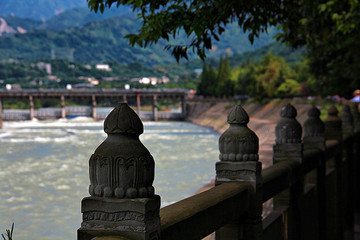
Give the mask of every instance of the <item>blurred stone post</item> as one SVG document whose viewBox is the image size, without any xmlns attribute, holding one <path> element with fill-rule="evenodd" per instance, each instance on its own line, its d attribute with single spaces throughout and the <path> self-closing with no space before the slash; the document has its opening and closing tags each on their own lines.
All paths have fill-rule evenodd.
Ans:
<svg viewBox="0 0 360 240">
<path fill-rule="evenodd" d="M 341 141 L 342 139 L 342 122 L 338 114 L 339 113 L 337 109 L 333 104 L 328 110 L 328 115 L 324 122 L 325 126 L 325 136 L 326 140 L 336 140 Z"/>
<path fill-rule="evenodd" d="M 344 139 L 349 136 L 352 136 L 354 132 L 353 115 L 352 117 L 350 106 L 348 105 L 343 105 L 342 110 L 340 114 L 342 123 L 342 135 Z"/>
<path fill-rule="evenodd" d="M 311 149 L 315 149 L 323 151 L 325 151 L 325 126 L 321 119 L 320 118 L 320 111 L 314 105 L 308 112 L 308 118 L 304 123 L 304 130 L 303 145 L 305 150 Z"/>
<path fill-rule="evenodd" d="M 327 172 L 326 195 L 328 199 L 326 208 L 326 216 L 328 225 L 325 239 L 342 239 L 343 232 L 342 209 L 343 211 L 342 200 L 342 156 L 342 149 L 340 145 L 335 154 L 333 152 L 332 159 L 327 161 Z M 341 142 L 343 138 L 342 131 L 342 122 L 338 114 L 338 110 L 333 104 L 328 110 L 328 115 L 324 122 L 325 126 L 325 139 L 328 141 L 336 141 Z"/>
<path fill-rule="evenodd" d="M 352 102 L 351 108 L 351 112 L 353 117 L 354 127 L 354 132 L 360 131 L 360 116 L 359 107 L 359 103 L 355 102 L 353 104 Z"/>
<path fill-rule="evenodd" d="M 303 146 L 301 142 L 302 131 L 302 127 L 296 119 L 297 113 L 296 109 L 289 103 L 287 105 L 283 106 L 280 112 L 281 118 L 275 129 L 276 141 L 273 147 L 273 164 L 275 164 L 284 161 L 294 161 L 302 163 L 303 155 Z M 301 209 L 300 205 L 304 190 L 303 174 L 301 172 L 299 176 L 299 181 L 295 183 L 291 183 L 291 187 L 278 195 L 279 196 L 274 197 L 274 207 L 276 208 L 280 206 L 289 206 L 287 217 L 287 239 L 302 239 L 302 224 L 303 220 L 301 216 Z"/>
<path fill-rule="evenodd" d="M 154 160 L 150 153 L 139 140 L 139 135 L 143 133 L 143 125 L 140 119 L 134 111 L 125 103 L 121 103 L 106 117 L 104 124 L 104 130 L 108 135 L 104 142 L 98 147 L 90 158 L 89 163 L 90 184 L 89 189 L 90 197 L 85 197 L 81 202 L 82 222 L 81 227 L 78 231 L 78 240 L 89 240 L 95 237 L 108 236 L 117 236 L 137 240 L 155 240 L 159 239 L 160 233 L 160 219 L 159 215 L 160 201 L 160 197 L 154 194 L 154 188 L 152 185 L 154 178 Z"/>
<path fill-rule="evenodd" d="M 236 220 L 232 223 L 228 224 L 216 231 L 216 239 L 226 240 L 239 239 L 262 239 L 262 185 L 261 162 L 258 161 L 258 155 L 259 141 L 257 135 L 246 126 L 249 121 L 249 118 L 245 110 L 240 105 L 236 105 L 229 114 L 227 121 L 230 125 L 228 129 L 222 134 L 219 140 L 220 161 L 216 163 L 216 185 L 225 184 L 228 182 L 238 182 L 249 183 L 253 186 L 249 201 L 250 204 L 248 213 L 244 220 Z"/>
<path fill-rule="evenodd" d="M 317 208 L 318 222 L 317 220 L 318 228 L 318 232 L 319 236 L 326 236 L 327 228 L 326 229 L 327 224 L 326 213 L 326 191 L 325 187 L 326 177 L 326 163 L 324 153 L 320 159 L 316 159 L 318 164 L 316 171 L 310 172 L 306 179 L 306 183 L 311 184 L 316 184 L 317 198 Z M 314 105 L 308 112 L 308 119 L 304 123 L 304 134 L 303 141 L 304 151 L 320 151 L 325 152 L 326 147 L 325 142 L 325 126 L 320 117 L 320 111 Z"/>
<path fill-rule="evenodd" d="M 348 139 L 354 135 L 354 122 L 350 106 L 348 105 L 343 105 L 342 110 L 340 114 L 342 123 L 342 134 L 344 142 L 343 146 L 342 155 L 342 163 L 343 167 L 342 171 L 343 176 L 342 181 L 342 199 L 343 207 L 342 211 L 344 219 L 344 228 L 346 236 L 353 237 L 353 233 L 354 221 L 353 217 L 354 207 L 354 198 L 353 200 L 354 192 L 354 176 L 359 173 L 354 171 L 355 162 L 353 158 L 354 152 L 355 142 L 353 138 Z"/>
</svg>

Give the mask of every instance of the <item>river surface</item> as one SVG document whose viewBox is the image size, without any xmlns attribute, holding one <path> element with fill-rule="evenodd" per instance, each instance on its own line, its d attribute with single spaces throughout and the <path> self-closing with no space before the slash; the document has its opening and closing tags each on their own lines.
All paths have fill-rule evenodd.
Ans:
<svg viewBox="0 0 360 240">
<path fill-rule="evenodd" d="M 0 232 L 4 233 L 15 222 L 14 239 L 55 240 L 76 239 L 76 232 L 81 223 L 80 202 L 83 197 L 89 196 L 87 189 L 89 184 L 88 167 L 88 159 L 97 147 L 106 137 L 103 128 L 102 122 L 96 122 L 82 118 L 78 118 L 70 120 L 44 121 L 4 122 L 4 127 L 0 131 Z M 162 207 L 192 195 L 215 176 L 215 163 L 218 158 L 218 142 L 219 134 L 208 128 L 201 127 L 185 122 L 144 122 L 145 131 L 139 138 L 149 150 L 155 159 L 155 178 L 154 185 L 156 193 L 162 197 Z"/>
</svg>

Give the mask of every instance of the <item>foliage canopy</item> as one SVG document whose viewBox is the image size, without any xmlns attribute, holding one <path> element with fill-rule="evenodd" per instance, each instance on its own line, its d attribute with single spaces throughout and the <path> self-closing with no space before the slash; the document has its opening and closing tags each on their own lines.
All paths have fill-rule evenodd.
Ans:
<svg viewBox="0 0 360 240">
<path fill-rule="evenodd" d="M 281 23 L 283 7 L 283 1 L 254 0 L 250 1 L 226 0 L 218 0 L 214 1 L 204 0 L 192 0 L 188 1 L 178 0 L 87 0 L 89 8 L 95 12 L 99 11 L 103 12 L 106 7 L 111 7 L 114 3 L 118 6 L 125 5 L 132 7 L 133 11 L 137 12 L 139 17 L 142 21 L 142 25 L 137 34 L 130 34 L 125 37 L 128 38 L 131 45 L 138 45 L 142 47 L 156 43 L 161 39 L 169 40 L 178 36 L 182 30 L 187 36 L 191 40 L 189 44 L 175 45 L 168 44 L 165 48 L 172 51 L 172 53 L 177 60 L 184 58 L 188 59 L 188 50 L 191 50 L 203 59 L 206 55 L 205 51 L 211 49 L 212 45 L 212 39 L 219 40 L 221 35 L 225 30 L 225 26 L 233 22 L 237 22 L 244 32 L 249 32 L 248 38 L 252 42 L 262 32 L 266 32 L 269 26 L 275 26 Z"/>
</svg>

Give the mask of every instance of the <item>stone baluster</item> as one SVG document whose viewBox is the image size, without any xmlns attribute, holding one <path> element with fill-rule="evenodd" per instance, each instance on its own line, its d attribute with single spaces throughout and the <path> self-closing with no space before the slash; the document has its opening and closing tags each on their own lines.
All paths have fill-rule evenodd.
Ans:
<svg viewBox="0 0 360 240">
<path fill-rule="evenodd" d="M 342 239 L 343 230 L 342 211 L 342 170 L 342 152 L 341 148 L 338 148 L 338 151 L 333 155 L 333 159 L 327 162 L 327 183 L 326 195 L 328 199 L 326 207 L 327 228 L 326 239 Z M 338 110 L 333 104 L 328 110 L 328 115 L 324 122 L 325 126 L 325 139 L 330 141 L 335 140 L 341 142 L 343 137 L 342 136 L 342 122 L 338 114 Z"/>
<path fill-rule="evenodd" d="M 154 178 L 154 160 L 150 153 L 139 140 L 139 135 L 143 133 L 143 124 L 135 112 L 125 103 L 121 103 L 106 117 L 104 124 L 104 130 L 108 135 L 104 142 L 98 147 L 90 158 L 89 165 L 90 184 L 89 189 L 90 197 L 85 197 L 82 201 L 81 211 L 83 215 L 83 219 L 81 227 L 78 231 L 78 239 L 84 239 L 89 240 L 97 236 L 119 236 L 131 239 L 148 239 L 155 240 L 159 239 L 160 233 L 160 219 L 159 215 L 160 201 L 160 197 L 154 194 L 154 188 L 152 185 Z"/>
<path fill-rule="evenodd" d="M 221 228 L 216 233 L 216 239 L 262 239 L 262 185 L 261 162 L 258 161 L 258 155 L 259 141 L 257 135 L 246 126 L 249 121 L 249 118 L 245 110 L 240 105 L 236 105 L 229 114 L 227 121 L 230 125 L 228 129 L 222 134 L 219 140 L 220 161 L 216 163 L 216 185 L 225 184 L 228 182 L 249 182 L 253 187 L 253 191 L 249 199 L 250 205 L 249 211 L 244 221 L 240 222 L 236 221 Z"/>
<path fill-rule="evenodd" d="M 318 164 L 318 166 L 315 171 L 310 172 L 307 176 L 305 182 L 309 184 L 316 184 L 317 196 L 317 206 L 318 221 L 317 223 L 319 236 L 326 236 L 327 228 L 326 229 L 327 224 L 326 213 L 326 204 L 327 200 L 326 195 L 326 163 L 324 153 L 320 159 L 316 159 Z M 304 123 L 304 132 L 303 143 L 304 151 L 313 150 L 322 151 L 324 152 L 326 148 L 325 143 L 325 126 L 320 117 L 320 111 L 314 105 L 308 112 L 308 119 Z"/>
<path fill-rule="evenodd" d="M 283 106 L 280 112 L 281 118 L 275 129 L 276 141 L 273 147 L 273 165 L 285 161 L 294 161 L 302 163 L 303 155 L 303 146 L 301 141 L 302 131 L 302 127 L 296 119 L 297 113 L 296 109 L 290 104 Z M 274 207 L 276 208 L 282 206 L 289 206 L 287 217 L 287 239 L 303 239 L 302 226 L 303 220 L 301 214 L 300 205 L 304 190 L 304 185 L 303 174 L 300 172 L 299 179 L 296 183 L 292 183 L 290 189 L 284 191 L 274 198 Z"/>
<path fill-rule="evenodd" d="M 341 141 L 342 139 L 342 122 L 339 116 L 338 117 L 338 112 L 337 108 L 333 105 L 328 109 L 328 115 L 324 122 L 325 126 L 325 139 L 328 140 L 336 140 Z"/>
<path fill-rule="evenodd" d="M 342 110 L 340 114 L 342 123 L 342 135 L 345 142 L 342 146 L 343 146 L 343 155 L 342 160 L 343 174 L 344 178 L 342 180 L 342 200 L 344 208 L 343 209 L 344 225 L 346 234 L 352 234 L 352 230 L 354 225 L 354 219 L 352 218 L 354 210 L 353 194 L 354 192 L 354 176 L 358 174 L 353 170 L 356 165 L 355 159 L 353 158 L 354 154 L 354 146 L 356 149 L 354 138 L 350 139 L 346 138 L 354 136 L 354 121 L 350 106 L 348 105 L 343 105 Z M 347 141 L 351 140 L 351 142 Z"/>
<path fill-rule="evenodd" d="M 303 141 L 304 149 L 319 149 L 317 150 L 325 151 L 325 126 L 324 124 L 320 118 L 320 111 L 314 105 L 308 112 L 308 118 L 304 123 L 304 134 Z"/>
<path fill-rule="evenodd" d="M 354 127 L 354 131 L 356 132 L 360 131 L 360 116 L 359 107 L 359 103 L 354 102 L 353 104 L 352 102 L 351 108 L 351 112 L 353 117 Z"/>
<path fill-rule="evenodd" d="M 349 136 L 352 136 L 354 132 L 353 116 L 352 115 L 351 110 L 349 105 L 343 105 L 342 110 L 340 114 L 342 123 L 342 135 L 344 139 Z"/>
<path fill-rule="evenodd" d="M 356 173 L 358 173 L 360 169 L 360 149 L 356 146 L 359 146 L 360 142 L 360 136 L 358 132 L 360 132 L 360 120 L 359 103 L 355 102 L 353 102 L 351 106 L 351 111 L 353 116 L 354 124 L 354 131 L 356 134 L 354 140 L 355 141 L 353 154 L 354 164 L 354 182 L 359 183 L 360 181 L 360 175 Z M 354 203 L 360 202 L 360 185 L 356 184 L 354 187 L 355 198 Z M 355 211 L 358 213 L 360 212 L 360 205 L 358 204 L 354 204 Z"/>
</svg>

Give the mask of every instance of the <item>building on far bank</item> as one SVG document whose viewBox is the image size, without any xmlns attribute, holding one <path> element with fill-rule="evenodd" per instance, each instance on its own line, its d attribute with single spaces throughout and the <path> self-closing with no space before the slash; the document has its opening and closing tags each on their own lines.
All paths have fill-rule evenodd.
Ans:
<svg viewBox="0 0 360 240">
<path fill-rule="evenodd" d="M 97 64 L 95 67 L 97 68 L 95 69 L 107 71 L 112 71 L 112 70 L 108 64 Z"/>
</svg>

